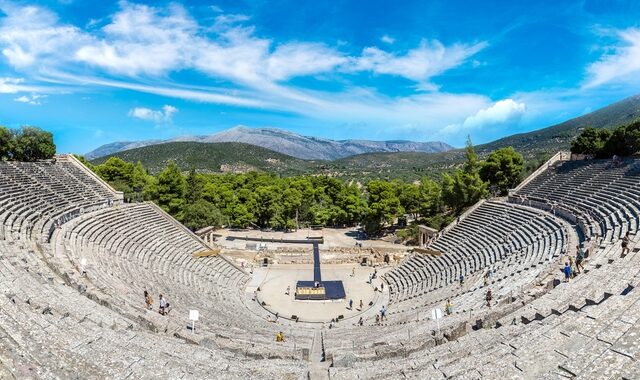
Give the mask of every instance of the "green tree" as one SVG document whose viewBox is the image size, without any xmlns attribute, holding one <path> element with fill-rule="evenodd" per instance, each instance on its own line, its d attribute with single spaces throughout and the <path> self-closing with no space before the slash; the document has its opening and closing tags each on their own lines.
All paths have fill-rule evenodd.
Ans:
<svg viewBox="0 0 640 380">
<path fill-rule="evenodd" d="M 0 161 L 5 160 L 11 159 L 13 154 L 14 146 L 14 137 L 11 131 L 4 126 L 0 126 Z"/>
<path fill-rule="evenodd" d="M 220 227 L 223 222 L 223 216 L 219 209 L 217 208 L 211 203 L 202 199 L 199 199 L 192 203 L 187 203 L 180 215 L 179 219 L 185 226 L 194 231 L 202 228 L 211 226 L 216 227 Z"/>
<path fill-rule="evenodd" d="M 420 189 L 418 185 L 411 183 L 404 183 L 400 182 L 398 185 L 400 192 L 399 199 L 402 206 L 407 213 L 412 214 L 415 219 L 420 210 L 421 202 L 421 198 Z"/>
<path fill-rule="evenodd" d="M 598 156 L 601 158 L 609 158 L 614 155 L 625 156 L 632 155 L 640 152 L 640 120 L 624 126 L 620 126 L 615 129 L 608 140 L 605 143 L 603 148 Z"/>
<path fill-rule="evenodd" d="M 36 127 L 26 126 L 19 129 L 14 135 L 13 153 L 12 158 L 19 161 L 34 161 L 44 159 L 50 159 L 55 155 L 56 147 L 53 140 L 53 136 L 50 132 L 44 131 Z"/>
<path fill-rule="evenodd" d="M 465 162 L 463 166 L 463 170 L 465 173 L 472 174 L 477 173 L 480 167 L 480 163 L 476 152 L 471 140 L 470 136 L 468 136 L 466 141 L 465 154 Z"/>
<path fill-rule="evenodd" d="M 395 218 L 404 214 L 404 209 L 401 204 L 398 194 L 398 189 L 394 183 L 382 180 L 372 180 L 367 184 L 366 189 L 369 196 L 368 203 L 368 211 L 366 227 L 370 229 L 369 232 L 376 233 L 384 223 L 393 223 Z"/>
<path fill-rule="evenodd" d="M 465 208 L 474 204 L 487 195 L 487 184 L 480 178 L 479 171 L 479 162 L 470 139 L 468 137 L 466 151 L 466 160 L 462 170 L 456 169 L 452 175 L 445 173 L 442 177 L 442 198 L 445 204 L 452 209 L 457 215 Z"/>
<path fill-rule="evenodd" d="M 184 178 L 174 161 L 170 161 L 166 167 L 158 176 L 157 181 L 157 197 L 159 206 L 172 215 L 177 215 L 181 211 L 184 204 L 184 198 L 186 186 Z"/>
<path fill-rule="evenodd" d="M 193 167 L 189 172 L 189 173 L 186 179 L 186 195 L 185 193 L 186 202 L 190 204 L 194 203 L 201 199 L 203 195 L 203 186 L 204 186 L 202 178 L 197 174 Z"/>
<path fill-rule="evenodd" d="M 612 132 L 611 130 L 603 128 L 597 129 L 593 127 L 586 127 L 571 143 L 571 153 L 600 156 L 607 141 L 611 138 Z"/>
<path fill-rule="evenodd" d="M 430 217 L 439 213 L 442 211 L 442 189 L 439 183 L 426 177 L 421 180 L 419 187 L 420 200 L 418 213 L 423 217 Z"/>
<path fill-rule="evenodd" d="M 484 181 L 488 182 L 490 186 L 497 186 L 503 196 L 508 190 L 514 187 L 520 182 L 522 173 L 524 168 L 524 160 L 521 154 L 516 151 L 511 147 L 505 147 L 492 152 L 481 165 L 480 172 L 480 176 Z"/>
<path fill-rule="evenodd" d="M 94 166 L 94 171 L 102 178 L 113 186 L 117 190 L 125 192 L 132 192 L 132 180 L 134 169 L 134 165 L 117 157 L 111 157 L 102 164 Z"/>
</svg>

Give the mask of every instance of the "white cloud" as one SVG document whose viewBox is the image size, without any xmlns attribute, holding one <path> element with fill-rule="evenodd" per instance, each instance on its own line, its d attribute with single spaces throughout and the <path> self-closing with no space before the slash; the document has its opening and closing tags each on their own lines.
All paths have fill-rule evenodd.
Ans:
<svg viewBox="0 0 640 380">
<path fill-rule="evenodd" d="M 395 42 L 395 38 L 394 38 L 390 36 L 385 34 L 380 39 L 380 41 L 386 44 L 392 44 Z"/>
<path fill-rule="evenodd" d="M 170 105 L 165 105 L 159 110 L 154 110 L 147 108 L 141 107 L 137 107 L 130 110 L 128 114 L 131 118 L 132 117 L 147 121 L 152 121 L 156 123 L 164 123 L 171 122 L 174 114 L 178 112 L 178 109 Z"/>
<path fill-rule="evenodd" d="M 36 64 L 41 65 L 47 63 L 51 57 L 57 57 L 61 54 L 66 54 L 86 38 L 77 27 L 65 25 L 59 25 L 57 16 L 48 10 L 39 7 L 31 6 L 19 7 L 4 3 L 0 6 L 0 10 L 6 14 L 0 25 L 0 46 L 2 46 L 2 53 L 12 66 L 20 68 L 31 66 Z"/>
<path fill-rule="evenodd" d="M 451 124 L 444 128 L 442 133 L 447 134 L 460 133 L 458 132 L 475 130 L 498 125 L 503 125 L 509 123 L 517 123 L 526 111 L 526 107 L 525 103 L 515 101 L 512 99 L 505 99 L 497 102 L 487 108 L 481 109 L 474 114 L 469 116 L 461 123 Z"/>
<path fill-rule="evenodd" d="M 418 47 L 409 51 L 404 55 L 399 55 L 387 52 L 375 47 L 369 47 L 364 49 L 362 56 L 356 59 L 354 67 L 355 71 L 366 70 L 379 74 L 388 74 L 400 76 L 419 82 L 425 81 L 461 64 L 469 57 L 475 54 L 488 45 L 483 42 L 471 45 L 457 44 L 447 47 L 438 41 L 422 41 Z"/>
<path fill-rule="evenodd" d="M 0 77 L 0 93 L 16 93 L 20 91 L 21 87 L 20 84 L 25 80 L 22 78 Z"/>
<path fill-rule="evenodd" d="M 268 77 L 274 80 L 286 79 L 292 77 L 315 74 L 330 71 L 339 65 L 347 63 L 347 58 L 336 51 L 321 44 L 307 43 L 295 43 L 293 44 L 286 44 L 278 46 L 275 50 L 269 57 L 267 61 L 267 73 Z"/>
<path fill-rule="evenodd" d="M 14 97 L 14 101 L 22 103 L 24 103 L 32 105 L 42 105 L 41 100 L 47 97 L 47 95 L 33 94 L 29 95 L 25 95 L 15 98 Z"/>
<path fill-rule="evenodd" d="M 613 53 L 604 55 L 597 62 L 593 63 L 587 68 L 588 78 L 584 87 L 593 87 L 612 82 L 623 82 L 633 78 L 636 82 L 640 73 L 640 29 L 636 28 L 629 28 L 629 29 L 618 31 L 616 33 L 622 45 L 607 49 Z"/>
<path fill-rule="evenodd" d="M 124 3 L 123 8 L 112 17 L 112 22 L 102 29 L 105 38 L 80 47 L 75 53 L 76 59 L 94 66 L 102 67 L 112 72 L 130 75 L 137 75 L 143 73 L 155 75 L 162 74 L 170 70 L 178 69 L 190 60 L 190 50 L 193 46 L 192 39 L 197 27 L 196 22 L 189 17 L 183 7 L 175 4 L 171 6 L 163 13 L 158 9 L 147 6 Z"/>
<path fill-rule="evenodd" d="M 329 46 L 318 42 L 299 41 L 278 43 L 263 36 L 258 36 L 245 15 L 219 14 L 212 25 L 201 25 L 180 5 L 173 3 L 164 8 L 120 2 L 120 10 L 107 18 L 107 24 L 98 30 L 93 27 L 83 29 L 63 24 L 49 11 L 36 7 L 14 8 L 0 19 L 0 31 L 12 32 L 0 35 L 0 49 L 25 52 L 26 58 L 8 62 L 18 70 L 30 74 L 49 85 L 56 84 L 83 89 L 89 87 L 120 88 L 178 99 L 289 112 L 342 123 L 383 123 L 404 128 L 431 131 L 459 121 L 459 114 L 469 114 L 490 106 L 491 101 L 484 96 L 469 94 L 447 94 L 438 92 L 429 80 L 461 64 L 485 47 L 487 43 L 445 45 L 438 41 L 423 41 L 415 48 L 403 52 L 371 46 L 352 56 L 342 51 L 350 45 Z M 415 81 L 417 87 L 431 91 L 397 98 L 387 97 L 372 89 L 345 86 L 344 90 L 332 92 L 314 91 L 293 86 L 286 81 L 296 77 L 315 75 L 322 79 L 333 78 L 330 74 L 342 75 L 362 72 L 399 76 Z M 221 87 L 188 85 L 169 81 L 170 74 L 183 70 L 192 70 L 221 81 Z M 169 121 L 177 110 L 171 107 L 158 110 L 141 107 L 129 110 L 129 116 L 158 123 Z M 43 93 L 34 89 L 28 90 L 21 84 L 0 81 L 0 91 Z"/>
</svg>

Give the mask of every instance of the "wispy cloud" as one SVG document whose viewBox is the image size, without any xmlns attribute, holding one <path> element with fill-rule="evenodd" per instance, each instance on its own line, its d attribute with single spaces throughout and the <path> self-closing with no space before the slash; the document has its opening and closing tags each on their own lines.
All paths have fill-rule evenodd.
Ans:
<svg viewBox="0 0 640 380">
<path fill-rule="evenodd" d="M 159 110 L 153 110 L 148 108 L 140 107 L 132 108 L 128 113 L 129 116 L 135 118 L 147 121 L 152 121 L 156 123 L 166 123 L 171 122 L 173 117 L 178 111 L 178 109 L 170 105 L 165 105 Z"/>
<path fill-rule="evenodd" d="M 386 44 L 391 44 L 395 43 L 395 38 L 394 38 L 390 36 L 385 34 L 380 39 L 380 41 Z"/>
<path fill-rule="evenodd" d="M 47 95 L 33 94 L 29 95 L 23 95 L 14 99 L 14 101 L 22 103 L 30 104 L 31 105 L 42 105 L 41 101 L 45 98 L 47 97 Z"/>
<path fill-rule="evenodd" d="M 604 55 L 597 61 L 588 66 L 587 70 L 588 76 L 585 87 L 593 87 L 607 83 L 626 81 L 632 79 L 637 82 L 640 75 L 640 28 L 628 28 L 630 29 L 616 31 L 615 34 L 618 38 L 618 45 L 605 49 L 611 52 Z"/>
<path fill-rule="evenodd" d="M 221 13 L 217 16 L 213 25 L 201 25 L 183 6 L 173 3 L 163 8 L 122 2 L 119 11 L 104 20 L 110 20 L 100 28 L 83 28 L 63 23 L 49 10 L 39 7 L 0 6 L 6 16 L 0 19 L 0 47 L 10 65 L 27 76 L 48 85 L 63 85 L 83 91 L 93 88 L 109 87 L 159 95 L 184 100 L 288 112 L 341 123 L 363 123 L 392 125 L 401 128 L 416 128 L 425 133 L 459 121 L 461 114 L 471 114 L 491 104 L 491 100 L 481 95 L 440 93 L 431 82 L 438 76 L 462 64 L 487 46 L 486 42 L 459 43 L 448 45 L 436 40 L 422 40 L 416 47 L 405 50 L 394 50 L 388 35 L 384 47 L 371 46 L 359 51 L 343 52 L 346 45 L 334 46 L 312 41 L 277 41 L 257 35 L 247 16 Z M 344 75 L 346 83 L 361 73 L 407 78 L 416 83 L 416 88 L 429 89 L 428 94 L 420 91 L 401 97 L 386 96 L 373 88 L 362 88 L 347 84 L 335 91 L 312 90 L 292 84 L 291 78 L 324 75 L 328 78 Z M 157 122 L 169 121 L 175 112 L 141 107 L 129 111 L 130 117 Z M 173 80 L 173 73 L 191 71 L 217 82 L 220 86 L 199 86 Z M 0 81 L 0 92 L 28 91 L 22 82 Z"/>
</svg>

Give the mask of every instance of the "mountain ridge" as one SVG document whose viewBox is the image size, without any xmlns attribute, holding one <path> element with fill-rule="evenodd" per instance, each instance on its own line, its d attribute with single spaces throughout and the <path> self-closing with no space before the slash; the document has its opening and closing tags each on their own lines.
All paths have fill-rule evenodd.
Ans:
<svg viewBox="0 0 640 380">
<path fill-rule="evenodd" d="M 192 142 L 211 143 L 234 142 L 245 143 L 258 146 L 301 159 L 310 160 L 333 160 L 359 154 L 374 152 L 392 152 L 411 151 L 433 153 L 455 149 L 446 143 L 437 141 L 427 142 L 419 142 L 407 140 L 399 140 L 379 141 L 360 139 L 335 140 L 318 137 L 301 135 L 293 132 L 275 128 L 251 128 L 241 125 L 210 135 L 179 136 L 166 140 L 120 141 L 104 145 L 86 154 L 86 158 L 91 160 L 132 149 L 165 143 L 176 142 Z"/>
</svg>

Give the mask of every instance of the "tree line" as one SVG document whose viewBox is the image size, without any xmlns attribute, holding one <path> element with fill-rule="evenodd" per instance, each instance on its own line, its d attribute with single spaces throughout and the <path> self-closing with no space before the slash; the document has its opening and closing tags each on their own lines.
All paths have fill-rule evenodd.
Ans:
<svg viewBox="0 0 640 380">
<path fill-rule="evenodd" d="M 577 154 L 591 155 L 597 158 L 609 158 L 615 155 L 622 156 L 628 156 L 640 152 L 640 119 L 629 124 L 619 126 L 614 129 L 587 127 L 571 142 L 571 152 Z"/>
<path fill-rule="evenodd" d="M 312 225 L 338 227 L 362 225 L 369 234 L 379 233 L 407 214 L 414 219 L 440 229 L 466 208 L 489 194 L 490 189 L 502 194 L 519 183 L 524 166 L 523 157 L 511 147 L 493 151 L 483 162 L 479 159 L 469 140 L 466 149 L 466 161 L 462 167 L 442 176 L 440 181 L 424 178 L 415 182 L 373 179 L 366 183 L 346 182 L 329 176 L 317 175 L 282 177 L 264 172 L 252 172 L 237 174 L 204 174 L 191 170 L 184 174 L 172 160 L 156 176 L 150 175 L 140 162 L 133 164 L 113 156 L 100 165 L 92 165 L 80 157 L 89 167 L 132 201 L 141 200 L 153 201 L 188 227 L 195 230 L 202 227 L 226 225 L 237 228 L 254 227 L 280 229 L 292 229 Z"/>
<path fill-rule="evenodd" d="M 18 129 L 9 129 L 0 125 L 0 160 L 33 161 L 52 158 L 56 152 L 56 147 L 53 140 L 53 136 L 50 132 L 42 130 L 36 127 L 29 126 L 25 126 Z"/>
</svg>

